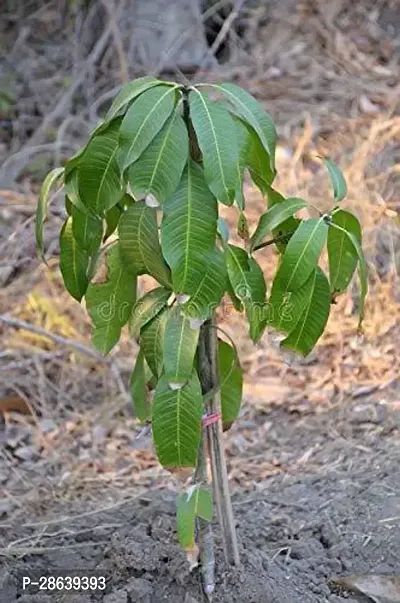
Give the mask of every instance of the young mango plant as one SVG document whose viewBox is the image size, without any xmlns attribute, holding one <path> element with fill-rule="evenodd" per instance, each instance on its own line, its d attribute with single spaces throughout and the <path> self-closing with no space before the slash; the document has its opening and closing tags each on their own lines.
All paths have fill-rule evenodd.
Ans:
<svg viewBox="0 0 400 603">
<path fill-rule="evenodd" d="M 136 415 L 141 422 L 151 422 L 155 448 L 161 465 L 174 472 L 193 467 L 192 484 L 178 497 L 178 538 L 195 565 L 199 546 L 205 593 L 210 594 L 214 587 L 214 568 L 211 524 L 213 503 L 207 468 L 210 461 L 215 502 L 222 529 L 226 560 L 235 565 L 239 560 L 221 433 L 238 417 L 242 394 L 242 373 L 236 348 L 215 324 L 215 312 L 226 293 L 237 310 L 246 312 L 251 340 L 258 342 L 267 326 L 285 335 L 280 345 L 306 356 L 323 333 L 334 297 L 346 290 L 358 265 L 361 281 L 360 326 L 362 321 L 367 284 L 366 266 L 361 245 L 361 227 L 356 217 L 337 205 L 346 197 L 346 184 L 338 167 L 330 159 L 324 160 L 333 184 L 332 210 L 305 220 L 295 216 L 308 205 L 300 198 L 286 198 L 271 187 L 276 174 L 275 159 L 276 133 L 271 118 L 250 94 L 233 84 L 185 86 L 144 76 L 124 86 L 84 148 L 61 168 L 54 169 L 44 180 L 37 209 L 36 236 L 39 253 L 44 258 L 43 229 L 51 187 L 61 182 L 65 191 L 66 219 L 60 233 L 60 267 L 66 288 L 79 303 L 84 297 L 93 325 L 93 346 L 106 355 L 119 341 L 122 327 L 129 323 L 130 334 L 140 345 L 130 384 Z M 267 207 L 250 237 L 247 220 L 243 183 L 246 170 L 267 201 Z M 269 244 L 275 244 L 281 258 L 268 295 L 263 273 L 254 255 Z M 243 247 L 231 244 L 226 223 L 218 217 L 220 204 L 231 206 L 235 203 L 238 210 L 238 232 L 244 241 Z M 158 285 L 137 300 L 137 278 L 149 274 Z M 329 258 L 329 279 L 319 265 L 319 259 L 326 244 Z M 107 269 L 106 279 L 95 278 L 103 259 Z"/>
</svg>

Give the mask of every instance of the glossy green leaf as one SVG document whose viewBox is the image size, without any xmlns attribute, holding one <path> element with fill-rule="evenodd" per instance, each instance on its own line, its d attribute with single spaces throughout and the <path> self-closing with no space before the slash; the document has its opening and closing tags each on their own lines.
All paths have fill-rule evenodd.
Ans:
<svg viewBox="0 0 400 603">
<path fill-rule="evenodd" d="M 162 376 L 158 383 L 153 400 L 152 429 L 157 455 L 162 465 L 167 469 L 185 467 L 192 467 L 196 465 L 198 450 L 200 442 L 203 401 L 200 383 L 195 369 L 190 378 L 182 388 L 176 390 L 170 389 L 167 376 Z"/>
<path fill-rule="evenodd" d="M 163 355 L 163 362 L 165 371 L 165 375 L 172 388 L 180 388 L 189 378 L 193 370 L 194 362 L 199 336 L 199 326 L 193 327 L 189 318 L 184 316 L 179 307 L 175 307 L 169 312 L 164 334 Z"/>
<path fill-rule="evenodd" d="M 101 353 L 106 354 L 112 349 L 119 340 L 122 327 L 128 322 L 136 296 L 136 277 L 127 271 L 122 261 L 119 244 L 108 247 L 106 254 L 107 275 L 104 283 L 90 283 L 85 296 L 87 308 L 92 320 L 93 326 L 92 340 L 93 344 Z"/>
<path fill-rule="evenodd" d="M 72 205 L 71 213 L 72 217 L 72 229 L 73 235 L 79 247 L 85 250 L 90 255 L 96 252 L 99 248 L 101 243 L 103 232 L 103 221 L 98 217 L 89 213 L 83 213 L 76 208 L 76 206 Z"/>
<path fill-rule="evenodd" d="M 229 244 L 225 249 L 227 267 L 229 279 L 231 283 L 235 297 L 239 299 L 243 304 L 246 310 L 247 317 L 250 327 L 250 337 L 255 341 L 259 339 L 262 331 L 262 322 L 264 318 L 263 310 L 265 305 L 266 287 L 263 273 L 260 267 L 254 259 L 249 257 L 245 250 Z"/>
<path fill-rule="evenodd" d="M 65 195 L 65 209 L 68 216 L 70 216 L 72 215 L 72 211 L 73 205 L 68 195 Z"/>
<path fill-rule="evenodd" d="M 233 203 L 238 186 L 238 175 L 237 171 L 238 149 L 233 142 L 236 138 L 236 132 L 232 117 L 224 106 L 210 101 L 207 95 L 196 90 L 189 93 L 190 115 L 202 155 L 205 179 L 211 191 L 220 202 L 229 205 Z"/>
<path fill-rule="evenodd" d="M 273 234 L 274 238 L 279 238 L 281 239 L 274 244 L 280 253 L 283 253 L 291 237 L 302 221 L 294 217 L 290 217 L 282 223 L 277 228 L 273 230 Z M 285 200 L 284 196 L 270 186 L 266 186 L 265 190 L 268 200 L 268 208 L 270 209 Z M 287 238 L 284 238 L 287 233 Z"/>
<path fill-rule="evenodd" d="M 343 174 L 341 170 L 337 164 L 333 160 L 328 158 L 324 158 L 323 161 L 328 170 L 332 185 L 333 189 L 334 199 L 337 203 L 341 201 L 346 197 L 347 193 L 347 185 Z"/>
<path fill-rule="evenodd" d="M 235 199 L 239 209 L 242 212 L 245 208 L 245 200 L 243 190 L 244 171 L 247 165 L 251 140 L 251 135 L 249 129 L 241 119 L 234 117 L 233 120 L 236 136 L 236 143 L 238 151 L 236 164 L 237 174 L 237 187 L 235 195 Z"/>
<path fill-rule="evenodd" d="M 314 270 L 305 283 L 300 288 L 295 291 L 288 291 L 285 285 L 282 281 L 277 273 L 273 282 L 270 296 L 267 304 L 265 308 L 265 320 L 264 325 L 273 327 L 278 331 L 287 334 L 296 326 L 308 303 L 314 286 Z"/>
<path fill-rule="evenodd" d="M 349 212 L 343 210 L 339 210 L 334 213 L 331 218 L 332 222 L 345 230 L 343 231 L 333 228 L 329 228 L 327 247 L 328 251 L 330 283 L 332 292 L 336 293 L 345 291 L 351 280 L 357 266 L 358 259 L 358 255 L 352 242 L 344 231 L 351 232 L 356 237 L 360 244 L 362 239 L 361 227 L 357 218 Z"/>
<path fill-rule="evenodd" d="M 163 206 L 164 211 L 161 231 L 162 247 L 163 255 L 171 268 L 174 288 L 174 292 L 189 294 L 194 291 L 205 274 L 207 267 L 204 261 L 204 255 L 213 251 L 216 242 L 217 222 L 218 217 L 216 200 L 205 183 L 202 169 L 191 160 L 184 171 L 180 185 L 174 194 L 166 200 Z"/>
<path fill-rule="evenodd" d="M 321 253 L 327 239 L 328 227 L 323 217 L 310 219 L 301 223 L 287 245 L 278 272 L 278 274 L 286 291 L 295 291 L 301 287 L 309 277 L 311 273 L 316 267 Z"/>
<path fill-rule="evenodd" d="M 275 152 L 277 136 L 274 124 L 269 114 L 263 108 L 259 102 L 246 91 L 235 84 L 229 83 L 219 85 L 212 84 L 212 87 L 218 89 L 231 104 L 236 114 L 251 126 L 257 134 L 265 150 L 268 154 L 270 158 L 270 167 L 273 172 L 275 168 Z"/>
<path fill-rule="evenodd" d="M 127 178 L 134 196 L 138 199 L 152 195 L 160 204 L 174 193 L 181 179 L 182 173 L 188 158 L 189 146 L 188 135 L 185 123 L 177 110 L 167 120 L 164 125 L 138 159 L 128 170 Z"/>
<path fill-rule="evenodd" d="M 122 172 L 140 157 L 143 152 L 160 130 L 172 112 L 176 101 L 176 92 L 177 88 L 164 85 L 159 85 L 142 93 L 138 99 L 134 102 L 128 110 L 123 119 L 120 130 L 118 161 Z"/>
<path fill-rule="evenodd" d="M 115 231 L 118 225 L 121 214 L 121 210 L 120 210 L 119 206 L 115 206 L 105 213 L 105 217 L 106 227 L 103 240 L 106 241 Z"/>
<path fill-rule="evenodd" d="M 264 239 L 266 235 L 276 229 L 297 211 L 307 206 L 306 202 L 304 200 L 297 198 L 288 198 L 279 203 L 274 205 L 265 213 L 261 216 L 256 229 L 251 238 L 251 251 L 255 249 Z"/>
<path fill-rule="evenodd" d="M 68 217 L 63 226 L 60 235 L 60 268 L 63 278 L 65 286 L 69 293 L 79 302 L 85 293 L 88 286 L 87 272 L 89 263 L 89 258 L 87 252 L 79 247 L 73 235 L 72 222 L 72 218 Z"/>
<path fill-rule="evenodd" d="M 169 312 L 166 308 L 160 312 L 151 320 L 144 325 L 140 332 L 140 345 L 145 357 L 147 363 L 154 376 L 158 378 L 161 376 L 163 365 L 163 352 L 165 328 Z"/>
<path fill-rule="evenodd" d="M 82 202 L 79 195 L 78 180 L 78 171 L 76 168 L 64 176 L 64 188 L 72 205 L 76 207 L 81 213 L 89 213 L 88 209 Z"/>
<path fill-rule="evenodd" d="M 43 226 L 47 216 L 47 211 L 50 191 L 52 187 L 63 174 L 65 169 L 61 168 L 55 168 L 45 178 L 41 187 L 36 212 L 35 230 L 36 246 L 40 257 L 44 261 L 44 249 L 43 230 Z"/>
<path fill-rule="evenodd" d="M 138 420 L 142 422 L 146 422 L 151 420 L 151 406 L 148 395 L 145 372 L 145 364 L 143 351 L 139 349 L 135 365 L 130 380 L 130 389 L 135 415 Z"/>
<path fill-rule="evenodd" d="M 147 206 L 144 200 L 132 204 L 120 218 L 119 227 L 119 236 L 123 260 L 127 269 L 132 272 L 138 274 L 148 274 L 157 279 L 159 283 L 167 287 L 171 286 L 169 270 L 162 256 L 159 239 L 156 210 Z"/>
<path fill-rule="evenodd" d="M 236 420 L 239 414 L 242 399 L 243 381 L 242 371 L 236 350 L 226 342 L 219 340 L 218 345 L 218 356 L 221 402 L 222 422 L 224 426 L 228 427 Z"/>
<path fill-rule="evenodd" d="M 130 332 L 131 336 L 136 337 L 144 326 L 166 307 L 168 299 L 171 295 L 171 291 L 159 286 L 158 288 L 154 289 L 147 293 L 139 299 L 137 301 L 133 308 L 130 320 Z"/>
<path fill-rule="evenodd" d="M 141 94 L 152 87 L 163 84 L 163 82 L 151 76 L 143 76 L 145 77 L 138 78 L 124 85 L 112 103 L 105 117 L 105 121 L 109 121 L 118 115 L 118 113 Z"/>
<path fill-rule="evenodd" d="M 329 315 L 330 310 L 331 298 L 329 283 L 323 271 L 318 267 L 313 271 L 311 293 L 305 309 L 295 327 L 281 343 L 281 346 L 300 353 L 305 356 L 310 353 L 313 348 L 324 331 Z"/>
<path fill-rule="evenodd" d="M 363 250 L 359 240 L 357 236 L 352 232 L 345 230 L 337 224 L 333 223 L 331 227 L 345 232 L 348 238 L 351 242 L 353 246 L 354 250 L 357 254 L 359 263 L 359 274 L 361 287 L 360 298 L 359 318 L 359 322 L 358 327 L 361 328 L 364 316 L 365 305 L 365 301 L 368 290 L 368 278 L 367 265 Z"/>
<path fill-rule="evenodd" d="M 268 153 L 265 149 L 256 132 L 251 128 L 249 128 L 250 136 L 246 159 L 246 166 L 248 167 L 252 180 L 262 193 L 264 195 L 273 181 L 275 176 L 275 172 L 271 167 L 270 157 Z"/>
<path fill-rule="evenodd" d="M 104 130 L 92 138 L 88 144 L 82 157 L 78 163 L 77 171 L 79 196 L 84 206 L 91 212 L 97 215 L 101 215 L 113 207 L 122 197 L 124 193 L 121 182 L 120 173 L 116 157 L 118 149 L 119 130 L 121 123 L 121 119 L 116 119 Z"/>
<path fill-rule="evenodd" d="M 212 495 L 210 490 L 199 484 L 193 484 L 186 491 L 179 495 L 177 502 L 177 517 L 178 539 L 182 547 L 186 550 L 192 550 L 195 546 L 195 522 L 197 516 L 211 522 L 213 513 L 212 499 Z"/>
<path fill-rule="evenodd" d="M 193 286 L 186 289 L 189 299 L 186 303 L 182 304 L 182 311 L 186 316 L 203 321 L 211 317 L 213 311 L 218 307 L 227 288 L 228 279 L 225 258 L 223 253 L 220 249 L 216 248 L 212 252 L 203 256 L 203 260 L 205 269 L 203 276 L 199 281 L 193 281 Z"/>
</svg>

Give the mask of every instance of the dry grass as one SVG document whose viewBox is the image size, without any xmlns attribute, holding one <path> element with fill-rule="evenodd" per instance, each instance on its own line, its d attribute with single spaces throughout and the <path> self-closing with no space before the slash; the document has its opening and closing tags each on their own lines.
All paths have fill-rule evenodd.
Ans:
<svg viewBox="0 0 400 603">
<path fill-rule="evenodd" d="M 400 356 L 396 340 L 400 334 L 399 277 L 395 261 L 399 208 L 398 204 L 400 123 L 395 104 L 398 87 L 398 58 L 395 42 L 381 33 L 379 5 L 370 14 L 366 3 L 331 2 L 324 12 L 311 0 L 294 9 L 282 2 L 263 23 L 264 9 L 249 13 L 249 35 L 254 44 L 250 55 L 243 39 L 238 46 L 238 63 L 224 66 L 224 77 L 234 77 L 260 97 L 277 120 L 280 134 L 277 188 L 288 195 L 302 196 L 321 209 L 330 206 L 328 178 L 313 158 L 319 154 L 328 154 L 339 162 L 348 180 L 349 192 L 345 205 L 357 214 L 364 227 L 366 247 L 371 266 L 371 280 L 363 338 L 356 336 L 357 288 L 342 297 L 333 308 L 327 330 L 311 358 L 303 362 L 281 353 L 273 335 L 269 333 L 255 349 L 249 341 L 242 316 L 224 311 L 220 323 L 237 341 L 246 375 L 245 406 L 241 423 L 230 431 L 226 441 L 231 454 L 231 475 L 241 486 L 284 469 L 278 459 L 266 462 L 263 456 L 262 430 L 257 432 L 259 453 L 246 453 L 243 424 L 281 403 L 300 410 L 306 402 L 318 412 L 373 389 L 384 392 L 393 385 L 400 371 Z M 7 425 L 29 429 L 31 444 L 37 447 L 37 462 L 20 463 L 7 448 L 2 449 L 4 471 L 9 477 L 2 497 L 11 501 L 17 517 L 38 513 L 53 500 L 126 496 L 155 482 L 166 483 L 170 478 L 159 467 L 150 448 L 150 435 L 129 416 L 123 387 L 115 378 L 118 374 L 126 384 L 137 348 L 126 335 L 112 355 L 112 363 L 101 363 L 79 351 L 58 344 L 36 333 L 0 325 L 0 402 Z M 0 245 L 0 311 L 90 347 L 88 321 L 84 310 L 63 291 L 56 259 L 48 267 L 38 264 L 34 254 L 33 217 L 36 200 L 34 188 L 26 180 L 19 191 L 0 190 L 0 211 L 5 235 Z M 47 247 L 50 255 L 57 252 L 57 234 L 62 218 L 60 198 L 56 198 L 47 227 Z M 247 190 L 249 220 L 255 220 L 265 205 L 259 194 L 249 186 Z M 269 283 L 276 260 L 273 248 L 258 253 Z M 27 405 L 27 414 L 7 412 L 6 397 L 17 397 Z M 389 252 L 379 249 L 379 236 L 383 231 Z M 375 268 L 378 254 L 385 267 L 383 275 Z M 230 212 L 228 219 L 234 232 L 236 219 Z M 397 404 L 395 392 L 388 401 Z"/>
</svg>

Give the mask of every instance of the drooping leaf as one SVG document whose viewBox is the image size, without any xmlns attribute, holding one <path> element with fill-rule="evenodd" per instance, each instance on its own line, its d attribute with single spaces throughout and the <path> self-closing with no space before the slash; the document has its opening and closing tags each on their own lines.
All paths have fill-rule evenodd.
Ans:
<svg viewBox="0 0 400 603">
<path fill-rule="evenodd" d="M 87 212 L 83 213 L 77 209 L 75 205 L 72 205 L 72 227 L 73 235 L 79 247 L 87 251 L 90 256 L 99 249 L 101 243 L 103 232 L 103 223 L 100 218 Z"/>
<path fill-rule="evenodd" d="M 302 221 L 294 217 L 290 217 L 278 226 L 280 227 L 273 230 L 273 234 L 274 238 L 279 238 L 275 245 L 279 252 L 283 253 L 290 239 Z M 269 186 L 265 189 L 268 199 L 268 208 L 270 209 L 276 205 L 284 201 L 286 199 L 278 192 Z"/>
<path fill-rule="evenodd" d="M 121 329 L 129 319 L 136 296 L 136 279 L 134 275 L 127 271 L 122 261 L 120 248 L 118 244 L 109 247 L 106 253 L 107 276 L 105 282 L 99 283 L 90 283 L 85 296 L 87 308 L 92 320 L 93 326 L 92 340 L 93 344 L 101 353 L 106 354 L 113 348 L 120 338 Z"/>
<path fill-rule="evenodd" d="M 241 119 L 234 117 L 233 120 L 236 135 L 237 155 L 236 167 L 237 171 L 237 188 L 235 196 L 235 199 L 238 206 L 239 210 L 243 212 L 245 208 L 245 200 L 243 192 L 243 187 L 244 171 L 247 165 L 251 139 L 250 138 L 250 132 L 248 128 Z"/>
<path fill-rule="evenodd" d="M 140 345 L 145 357 L 147 363 L 151 371 L 157 379 L 161 376 L 163 365 L 163 351 L 165 327 L 169 313 L 168 309 L 164 309 L 142 327 L 140 334 Z"/>
<path fill-rule="evenodd" d="M 251 96 L 248 92 L 236 85 L 231 83 L 225 83 L 221 85 L 212 84 L 212 87 L 218 89 L 231 104 L 236 114 L 249 124 L 256 132 L 265 150 L 269 154 L 271 170 L 274 171 L 275 167 L 275 150 L 277 137 L 275 127 L 271 118 L 256 99 Z"/>
<path fill-rule="evenodd" d="M 113 234 L 117 227 L 121 215 L 121 211 L 118 206 L 115 206 L 106 212 L 105 217 L 106 227 L 104 237 L 104 242 Z"/>
<path fill-rule="evenodd" d="M 156 210 L 147 206 L 144 200 L 132 204 L 120 218 L 119 227 L 119 236 L 123 260 L 127 269 L 132 272 L 138 274 L 148 274 L 157 279 L 159 283 L 167 287 L 171 286 L 169 270 L 163 259 L 159 239 Z"/>
<path fill-rule="evenodd" d="M 165 372 L 165 376 L 170 384 L 177 388 L 186 383 L 192 373 L 199 335 L 199 327 L 193 327 L 189 318 L 183 315 L 180 308 L 177 307 L 172 309 L 169 313 L 165 329 L 163 349 L 163 361 Z"/>
<path fill-rule="evenodd" d="M 333 160 L 328 158 L 324 158 L 324 164 L 328 170 L 332 185 L 333 189 L 334 199 L 337 203 L 341 201 L 346 197 L 347 193 L 347 185 L 343 174 L 339 167 Z"/>
<path fill-rule="evenodd" d="M 339 210 L 334 213 L 331 218 L 332 222 L 338 225 L 344 229 L 343 231 L 333 228 L 329 228 L 327 245 L 329 264 L 329 270 L 331 289 L 333 293 L 345 291 L 351 280 L 357 266 L 358 259 L 358 255 L 352 242 L 344 231 L 350 232 L 356 237 L 360 244 L 362 239 L 361 227 L 357 218 L 349 212 L 343 210 Z"/>
<path fill-rule="evenodd" d="M 263 312 L 265 303 L 266 287 L 263 273 L 260 267 L 254 259 L 248 256 L 245 250 L 232 245 L 227 245 L 225 248 L 226 260 L 229 279 L 231 283 L 235 297 L 239 299 L 245 307 L 247 317 L 250 327 L 250 337 L 255 341 L 260 337 L 262 322 L 264 318 Z"/>
<path fill-rule="evenodd" d="M 353 246 L 354 250 L 357 254 L 358 258 L 359 274 L 361 287 L 360 298 L 359 319 L 358 328 L 361 329 L 362 324 L 364 316 L 365 302 L 366 297 L 368 290 L 368 282 L 367 265 L 363 250 L 358 238 L 354 233 L 349 231 L 345 230 L 337 224 L 333 223 L 330 225 L 334 228 L 345 232 L 348 238 L 351 242 Z"/>
<path fill-rule="evenodd" d="M 210 101 L 207 95 L 196 90 L 189 93 L 190 115 L 196 134 L 199 146 L 202 153 L 205 179 L 211 191 L 220 202 L 229 205 L 233 203 L 238 186 L 238 175 L 237 171 L 238 149 L 233 142 L 236 138 L 235 128 L 232 117 L 224 106 Z"/>
<path fill-rule="evenodd" d="M 87 146 L 77 168 L 77 172 L 79 196 L 84 206 L 92 213 L 100 215 L 109 210 L 121 199 L 124 193 L 121 183 L 120 173 L 116 157 L 118 149 L 119 130 L 121 123 L 121 119 L 115 119 L 105 130 L 93 137 Z"/>
<path fill-rule="evenodd" d="M 171 389 L 166 376 L 161 377 L 156 388 L 153 403 L 152 424 L 153 438 L 160 463 L 166 468 L 194 467 L 196 465 L 198 450 L 200 442 L 203 401 L 200 383 L 195 369 L 190 378 L 182 388 L 175 390 Z"/>
<path fill-rule="evenodd" d="M 212 504 L 212 496 L 209 490 L 199 484 L 193 484 L 186 491 L 179 495 L 177 502 L 177 518 L 178 538 L 181 545 L 185 550 L 191 550 L 195 548 L 195 522 L 197 516 L 211 522 L 213 513 Z"/>
<path fill-rule="evenodd" d="M 64 188 L 72 205 L 76 207 L 81 213 L 88 213 L 88 209 L 82 202 L 79 195 L 78 180 L 78 172 L 76 168 L 64 176 Z"/>
<path fill-rule="evenodd" d="M 217 223 L 217 231 L 223 242 L 227 243 L 229 239 L 229 228 L 226 222 L 223 218 L 218 218 Z"/>
<path fill-rule="evenodd" d="M 295 327 L 281 343 L 282 347 L 288 348 L 305 356 L 309 354 L 322 334 L 326 325 L 329 315 L 330 310 L 331 298 L 329 283 L 323 271 L 318 266 L 314 271 L 312 292 L 304 311 Z"/>
<path fill-rule="evenodd" d="M 317 265 L 319 257 L 326 242 L 327 238 L 328 227 L 323 217 L 303 221 L 293 235 L 287 245 L 277 274 L 278 274 L 286 291 L 295 291 L 303 285 Z"/>
<path fill-rule="evenodd" d="M 237 418 L 239 414 L 242 397 L 243 379 L 242 371 L 237 354 L 236 350 L 226 342 L 219 340 L 218 345 L 218 358 L 221 400 L 222 421 L 224 428 L 229 427 Z"/>
<path fill-rule="evenodd" d="M 160 85 L 143 92 L 128 110 L 123 119 L 120 130 L 118 161 L 121 171 L 122 172 L 140 157 L 143 152 L 160 130 L 172 112 L 175 104 L 177 86 L 173 87 L 165 85 Z"/>
<path fill-rule="evenodd" d="M 162 287 L 158 288 L 154 289 L 147 293 L 139 299 L 137 301 L 133 308 L 129 326 L 131 336 L 136 337 L 144 326 L 166 307 L 169 298 L 172 292 Z"/>
<path fill-rule="evenodd" d="M 79 247 L 73 235 L 72 224 L 72 218 L 68 217 L 63 226 L 60 235 L 60 268 L 63 278 L 65 286 L 69 293 L 79 302 L 85 293 L 88 286 L 87 272 L 89 263 L 89 258 L 87 252 Z"/>
<path fill-rule="evenodd" d="M 55 168 L 47 175 L 41 187 L 39 198 L 36 211 L 35 231 L 36 245 L 40 258 L 44 260 L 43 226 L 47 216 L 47 211 L 49 199 L 49 196 L 51 188 L 63 174 L 64 170 L 63 168 Z"/>
<path fill-rule="evenodd" d="M 70 216 L 72 215 L 72 211 L 73 205 L 68 195 L 65 195 L 65 209 L 68 216 Z"/>
<path fill-rule="evenodd" d="M 204 261 L 204 255 L 213 250 L 215 246 L 217 227 L 217 202 L 205 183 L 203 173 L 200 167 L 190 160 L 184 171 L 180 185 L 174 194 L 166 200 L 163 206 L 164 213 L 161 230 L 162 236 L 162 248 L 163 254 L 172 271 L 174 290 L 178 294 L 193 292 L 205 274 L 207 267 Z"/>
<path fill-rule="evenodd" d="M 308 304 L 313 290 L 315 277 L 313 271 L 301 288 L 294 291 L 288 291 L 277 273 L 273 282 L 271 293 L 267 304 L 265 308 L 265 326 L 269 326 L 274 327 L 277 331 L 287 334 L 294 329 Z"/>
<path fill-rule="evenodd" d="M 256 229 L 251 238 L 251 251 L 253 250 L 263 241 L 267 234 L 277 228 L 297 211 L 307 206 L 306 202 L 304 200 L 297 198 L 288 198 L 280 203 L 274 205 L 265 213 L 261 216 Z"/>
<path fill-rule="evenodd" d="M 145 77 L 138 78 L 124 85 L 117 96 L 113 101 L 105 117 L 105 121 L 109 121 L 118 115 L 119 111 L 125 107 L 141 94 L 152 87 L 165 83 L 151 76 L 143 76 Z"/>
<path fill-rule="evenodd" d="M 174 193 L 181 179 L 182 173 L 188 158 L 188 134 L 184 121 L 177 110 L 167 119 L 164 125 L 135 163 L 129 168 L 127 177 L 134 195 L 137 199 L 144 198 L 148 195 L 153 195 L 160 204 Z"/>
<path fill-rule="evenodd" d="M 255 184 L 264 195 L 273 181 L 275 176 L 275 172 L 271 167 L 270 157 L 257 134 L 252 128 L 249 128 L 249 135 L 250 135 L 248 148 L 247 150 L 246 165 L 249 169 L 250 175 Z"/>
<path fill-rule="evenodd" d="M 135 365 L 130 380 L 130 390 L 136 418 L 143 423 L 151 420 L 151 405 L 148 399 L 148 395 L 146 383 L 144 355 L 142 350 L 139 349 Z"/>
<path fill-rule="evenodd" d="M 193 288 L 189 287 L 186 291 L 189 296 L 189 300 L 184 304 L 182 304 L 182 311 L 186 316 L 203 321 L 211 317 L 213 311 L 218 307 L 227 288 L 228 279 L 225 258 L 223 253 L 220 249 L 216 248 L 211 252 L 203 256 L 203 260 L 205 267 L 205 272 L 201 279 L 196 284 L 193 280 Z"/>
</svg>

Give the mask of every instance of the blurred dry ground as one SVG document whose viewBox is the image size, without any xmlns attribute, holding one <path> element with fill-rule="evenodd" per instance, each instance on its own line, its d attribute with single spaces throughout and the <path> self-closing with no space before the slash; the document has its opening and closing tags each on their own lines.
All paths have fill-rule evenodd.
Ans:
<svg viewBox="0 0 400 603">
<path fill-rule="evenodd" d="M 400 399 L 400 222 L 399 16 L 395 1 L 290 1 L 270 3 L 249 11 L 244 32 L 232 35 L 236 53 L 214 73 L 197 74 L 195 78 L 235 80 L 259 98 L 275 119 L 279 132 L 277 189 L 286 194 L 303 197 L 321 209 L 331 204 L 327 176 L 315 160 L 316 155 L 331 155 L 343 169 L 350 189 L 344 205 L 354 211 L 362 222 L 370 269 L 370 286 L 363 336 L 357 336 L 357 284 L 333 306 L 327 330 L 311 357 L 301 360 L 282 354 L 273 333 L 267 333 L 257 348 L 249 342 L 242 317 L 225 306 L 220 313 L 221 326 L 236 340 L 245 372 L 245 394 L 241 418 L 226 436 L 231 482 L 236 487 L 265 490 L 272 476 L 323 472 L 355 457 L 373 459 L 377 445 L 396 453 Z M 7 526 L 78 500 L 110 502 L 137 494 L 152 486 L 178 486 L 156 461 L 147 429 L 136 423 L 129 409 L 127 384 L 137 348 L 126 334 L 110 359 L 102 360 L 73 345 L 77 343 L 90 348 L 90 326 L 84 310 L 64 292 L 57 266 L 57 233 L 63 218 L 62 197 L 55 198 L 46 227 L 48 267 L 37 262 L 32 231 L 40 171 L 54 162 L 69 155 L 84 142 L 82 122 L 95 126 L 103 103 L 95 103 L 95 95 L 119 84 L 119 67 L 124 51 L 111 40 L 107 54 L 75 99 L 77 110 L 70 105 L 50 126 L 50 135 L 36 140 L 44 152 L 25 162 L 31 138 L 41 128 L 68 76 L 68 51 L 71 41 L 61 36 L 56 61 L 47 50 L 39 51 L 38 22 L 46 31 L 56 26 L 44 10 L 25 24 L 24 37 L 11 40 L 10 54 L 31 68 L 29 90 L 16 99 L 13 131 L 5 136 L 0 201 L 0 409 L 5 424 L 0 429 L 0 514 Z M 5 315 L 73 341 L 72 346 L 52 341 L 41 333 L 14 327 L 3 321 Z M 252 225 L 265 205 L 258 192 L 247 184 L 248 216 Z M 269 284 L 277 257 L 272 248 L 257 253 Z M 43 105 L 35 113 L 30 111 L 38 94 Z M 235 215 L 227 211 L 231 231 L 235 232 Z M 9 161 L 9 152 L 24 153 Z M 104 106 L 110 96 L 102 96 Z"/>
</svg>

